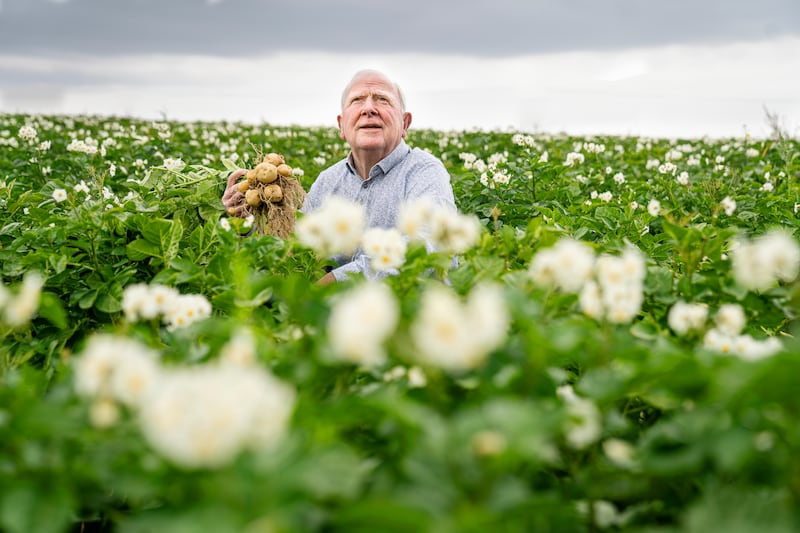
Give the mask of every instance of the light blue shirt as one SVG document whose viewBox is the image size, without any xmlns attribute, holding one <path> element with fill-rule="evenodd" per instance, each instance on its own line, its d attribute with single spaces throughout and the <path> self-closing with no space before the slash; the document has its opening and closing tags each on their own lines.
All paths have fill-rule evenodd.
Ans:
<svg viewBox="0 0 800 533">
<path fill-rule="evenodd" d="M 358 175 L 352 160 L 352 154 L 321 172 L 309 190 L 301 212 L 310 213 L 320 208 L 327 196 L 334 195 L 365 206 L 367 227 L 396 228 L 401 205 L 407 201 L 428 197 L 437 205 L 456 210 L 455 202 L 449 174 L 441 161 L 429 153 L 418 148 L 410 148 L 402 139 L 400 144 L 388 155 L 370 169 L 368 180 L 364 180 Z M 362 272 L 367 278 L 376 278 L 393 272 L 373 273 L 369 266 L 370 259 L 360 248 L 351 257 L 337 257 L 340 266 L 332 271 L 337 280 L 347 279 L 349 273 Z"/>
</svg>

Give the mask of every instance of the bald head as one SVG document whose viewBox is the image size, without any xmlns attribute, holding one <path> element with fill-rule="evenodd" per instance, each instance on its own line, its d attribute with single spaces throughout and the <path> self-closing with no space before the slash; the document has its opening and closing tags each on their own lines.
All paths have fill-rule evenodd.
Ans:
<svg viewBox="0 0 800 533">
<path fill-rule="evenodd" d="M 341 101 L 342 110 L 344 108 L 346 99 L 348 94 L 353 86 L 360 81 L 366 78 L 381 79 L 386 82 L 386 84 L 393 88 L 396 96 L 399 103 L 401 112 L 405 112 L 405 103 L 403 94 L 398 84 L 389 79 L 386 75 L 379 71 L 371 69 L 365 69 L 357 72 L 351 79 L 342 92 Z"/>
</svg>

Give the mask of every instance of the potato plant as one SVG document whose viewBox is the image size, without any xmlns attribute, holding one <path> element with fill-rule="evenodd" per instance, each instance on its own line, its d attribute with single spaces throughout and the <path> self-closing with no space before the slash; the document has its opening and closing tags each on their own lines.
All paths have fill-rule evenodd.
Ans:
<svg viewBox="0 0 800 533">
<path fill-rule="evenodd" d="M 795 383 L 800 367 L 798 355 L 800 148 L 797 140 L 778 132 L 770 138 L 676 139 L 535 134 L 512 132 L 410 130 L 408 142 L 437 154 L 449 169 L 459 209 L 480 219 L 480 233 L 457 260 L 409 240 L 402 266 L 375 289 L 359 276 L 326 288 L 315 284 L 331 261 L 306 247 L 291 230 L 303 195 L 320 171 L 348 154 L 335 129 L 225 123 L 187 123 L 87 116 L 0 115 L 0 528 L 4 531 L 487 531 L 797 531 L 800 527 L 800 407 Z M 226 213 L 220 200 L 229 173 L 248 168 L 241 185 L 251 197 L 241 217 Z M 277 154 L 292 154 L 289 167 Z"/>
</svg>

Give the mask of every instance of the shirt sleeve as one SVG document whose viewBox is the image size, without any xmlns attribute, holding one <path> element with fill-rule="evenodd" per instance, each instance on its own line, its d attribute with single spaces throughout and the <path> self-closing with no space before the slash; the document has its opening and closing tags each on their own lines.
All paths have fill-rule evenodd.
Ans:
<svg viewBox="0 0 800 533">
<path fill-rule="evenodd" d="M 374 271 L 371 267 L 370 262 L 371 260 L 369 256 L 359 250 L 354 256 L 351 261 L 336 268 L 331 271 L 334 277 L 338 281 L 342 281 L 347 280 L 350 274 L 363 273 L 365 278 L 372 281 L 381 279 L 390 275 L 396 275 L 400 272 L 396 269 L 389 269 L 381 271 Z"/>
</svg>

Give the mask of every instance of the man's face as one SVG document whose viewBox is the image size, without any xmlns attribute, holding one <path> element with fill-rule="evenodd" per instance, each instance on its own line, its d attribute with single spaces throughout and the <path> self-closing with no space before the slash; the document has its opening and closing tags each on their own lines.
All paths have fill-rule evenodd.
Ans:
<svg viewBox="0 0 800 533">
<path fill-rule="evenodd" d="M 379 160 L 387 155 L 399 144 L 411 122 L 411 114 L 402 110 L 400 96 L 393 85 L 382 76 L 369 74 L 355 81 L 344 96 L 342 113 L 337 117 L 342 139 L 346 140 L 355 154 L 369 153 L 371 157 Z"/>
</svg>

